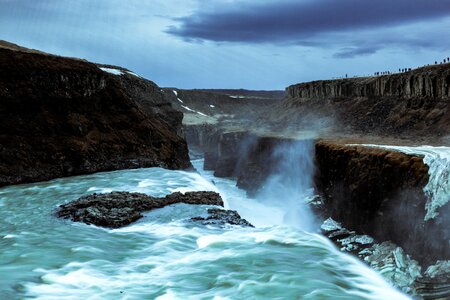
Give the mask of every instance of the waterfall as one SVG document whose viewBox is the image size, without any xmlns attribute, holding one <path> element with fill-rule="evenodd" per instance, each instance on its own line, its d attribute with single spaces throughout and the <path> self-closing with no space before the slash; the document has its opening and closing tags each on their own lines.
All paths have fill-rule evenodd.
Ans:
<svg viewBox="0 0 450 300">
<path fill-rule="evenodd" d="M 412 147 L 406 146 L 374 145 L 370 144 L 362 145 L 362 146 L 375 147 L 401 152 L 410 155 L 416 155 L 423 156 L 423 161 L 429 168 L 429 181 L 423 190 L 428 199 L 425 208 L 426 210 L 425 221 L 435 218 L 438 214 L 438 209 L 450 201 L 450 147 L 417 146 Z"/>
<path fill-rule="evenodd" d="M 307 231 L 314 231 L 314 217 L 312 212 L 306 203 L 306 199 L 312 196 L 313 192 L 314 158 L 314 140 L 305 140 L 303 141 L 279 145 L 275 148 L 272 154 L 271 160 L 274 164 L 271 174 L 266 180 L 256 198 L 261 202 L 281 208 L 284 215 L 282 222 L 285 225 L 297 227 Z"/>
</svg>

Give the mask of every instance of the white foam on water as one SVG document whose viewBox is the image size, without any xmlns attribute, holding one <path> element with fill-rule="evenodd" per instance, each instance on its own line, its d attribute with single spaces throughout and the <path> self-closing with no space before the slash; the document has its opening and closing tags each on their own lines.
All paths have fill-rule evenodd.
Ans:
<svg viewBox="0 0 450 300">
<path fill-rule="evenodd" d="M 140 188 L 144 188 L 153 186 L 159 184 L 159 180 L 155 179 L 145 179 L 143 180 L 138 183 L 138 187 Z"/>
<path fill-rule="evenodd" d="M 33 271 L 42 274 L 42 283 L 26 283 L 27 296 L 43 299 L 99 299 L 113 299 L 122 297 L 128 299 L 171 299 L 214 299 L 223 299 L 241 297 L 244 292 L 250 298 L 267 293 L 267 298 L 280 297 L 287 291 L 300 298 L 309 292 L 311 296 L 304 299 L 316 299 L 315 294 L 307 291 L 321 291 L 322 295 L 339 295 L 338 299 L 409 299 L 390 287 L 380 276 L 354 258 L 339 252 L 329 241 L 320 236 L 292 230 L 288 227 L 274 227 L 262 229 L 242 228 L 228 231 L 210 230 L 200 227 L 189 228 L 171 224 L 152 224 L 152 231 L 142 231 L 149 236 L 158 237 L 156 242 L 152 239 L 142 247 L 129 252 L 123 260 L 114 262 L 106 260 L 95 260 L 83 262 L 73 262 L 56 269 L 38 269 Z M 307 278 L 323 268 L 332 270 L 332 276 L 343 276 L 334 278 L 320 275 L 316 278 Z M 344 290 L 332 280 L 344 280 L 348 288 Z M 111 230 L 116 233 L 135 232 L 126 228 Z"/>
<path fill-rule="evenodd" d="M 366 266 L 361 264 L 356 265 L 356 259 L 341 253 L 324 237 L 307 233 L 293 227 L 266 225 L 282 219 L 283 214 L 265 204 L 247 198 L 244 191 L 236 189 L 234 181 L 187 172 L 152 168 L 150 169 L 123 170 L 62 179 L 20 187 L 3 189 L 5 198 L 22 200 L 10 203 L 0 211 L 0 236 L 19 235 L 16 247 L 11 247 L 6 239 L 0 246 L 1 257 L 15 262 L 6 266 L 0 265 L 0 289 L 9 292 L 5 298 L 59 299 L 155 299 L 159 297 L 173 299 L 250 299 L 254 298 L 315 299 L 320 298 L 354 300 L 365 299 L 407 299 L 391 288 Z M 191 222 L 190 217 L 203 215 L 210 206 L 176 204 L 145 213 L 143 218 L 128 226 L 113 230 L 84 224 L 57 220 L 51 214 L 57 205 L 91 192 L 106 189 L 142 192 L 159 198 L 179 189 L 219 191 L 227 207 L 238 210 L 241 215 L 253 223 L 259 220 L 261 227 L 257 228 L 204 226 L 197 222 Z M 4 221 L 11 215 L 21 218 L 12 226 Z M 12 288 L 21 285 L 20 291 Z M 42 213 L 35 213 L 43 207 Z"/>
<path fill-rule="evenodd" d="M 8 234 L 4 236 L 3 239 L 9 239 L 16 238 L 19 236 L 17 235 L 12 234 Z"/>
<path fill-rule="evenodd" d="M 168 188 L 172 192 L 179 192 L 183 193 L 191 191 L 210 191 L 219 192 L 216 186 L 210 181 L 206 179 L 200 175 L 196 173 L 191 173 L 189 174 L 190 184 L 187 186 L 172 188 Z"/>
<path fill-rule="evenodd" d="M 77 247 L 70 249 L 74 252 L 81 252 L 98 253 L 104 253 L 105 251 L 101 249 L 95 247 L 89 246 L 79 246 L 81 247 Z"/>
<path fill-rule="evenodd" d="M 423 156 L 423 162 L 428 165 L 429 180 L 427 184 L 424 188 L 424 192 L 428 198 L 425 208 L 426 210 L 425 221 L 435 218 L 438 214 L 438 209 L 446 204 L 450 201 L 450 147 L 417 146 L 412 147 L 402 146 L 381 145 L 367 144 L 357 145 L 360 146 L 374 147 L 396 151 L 411 155 L 416 155 Z"/>
<path fill-rule="evenodd" d="M 221 237 L 217 235 L 206 235 L 208 236 L 203 236 L 198 239 L 197 240 L 197 244 L 199 248 L 204 248 L 209 246 L 214 243 L 223 241 Z"/>
</svg>

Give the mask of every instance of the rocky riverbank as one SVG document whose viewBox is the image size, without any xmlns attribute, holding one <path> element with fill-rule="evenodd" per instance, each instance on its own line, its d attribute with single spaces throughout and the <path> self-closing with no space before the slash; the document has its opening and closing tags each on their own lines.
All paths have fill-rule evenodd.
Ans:
<svg viewBox="0 0 450 300">
<path fill-rule="evenodd" d="M 182 113 L 175 110 L 157 85 L 122 68 L 94 64 L 90 62 L 8 47 L 0 47 L 0 96 L 2 100 L 0 104 L 0 186 L 47 180 L 54 178 L 119 169 L 157 166 L 172 169 L 184 169 L 190 167 L 187 145 L 181 132 Z"/>
<path fill-rule="evenodd" d="M 390 241 L 386 241 L 379 243 L 371 236 L 358 234 L 354 231 L 348 230 L 339 223 L 330 218 L 323 222 L 321 227 L 322 233 L 335 243 L 342 251 L 350 253 L 358 257 L 372 268 L 380 273 L 391 283 L 403 291 L 418 298 L 429 299 L 447 299 L 450 294 L 450 272 L 449 274 L 450 261 L 446 261 L 438 260 L 431 265 L 424 269 L 401 247 Z"/>
<path fill-rule="evenodd" d="M 320 197 L 311 201 L 312 208 L 323 221 L 330 217 L 340 222 L 345 230 L 333 230 L 324 233 L 343 250 L 358 255 L 381 273 L 385 272 L 388 279 L 408 293 L 420 294 L 429 300 L 440 293 L 448 294 L 448 272 L 438 276 L 440 281 L 447 279 L 446 283 L 433 284 L 432 277 L 424 272 L 440 261 L 448 261 L 450 253 L 447 242 L 450 238 L 446 220 L 448 203 L 440 208 L 441 213 L 430 219 L 426 219 L 426 207 L 428 199 L 423 190 L 429 180 L 429 166 L 424 163 L 422 155 L 407 154 L 389 149 L 347 144 L 348 141 L 328 140 L 298 139 L 273 136 L 259 136 L 252 133 L 240 131 L 219 133 L 214 137 L 211 130 L 208 138 L 198 141 L 197 147 L 203 145 L 205 153 L 205 168 L 214 170 L 215 176 L 236 178 L 238 187 L 245 189 L 250 196 L 257 196 L 280 165 L 291 152 L 297 157 L 304 155 L 312 155 L 314 179 L 313 185 L 316 192 Z M 409 262 L 403 268 L 388 274 L 386 270 L 393 262 L 394 254 Z M 295 159 L 286 163 L 292 168 L 300 168 L 299 161 Z M 426 293 L 421 293 L 419 282 L 427 282 Z M 301 184 L 304 178 L 293 179 Z M 299 176 L 312 176 L 306 173 Z M 365 250 L 360 256 L 359 252 Z"/>
</svg>

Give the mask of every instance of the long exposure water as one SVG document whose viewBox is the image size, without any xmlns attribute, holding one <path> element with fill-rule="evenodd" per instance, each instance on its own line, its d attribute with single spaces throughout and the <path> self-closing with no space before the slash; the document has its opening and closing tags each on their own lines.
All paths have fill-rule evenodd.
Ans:
<svg viewBox="0 0 450 300">
<path fill-rule="evenodd" d="M 48 182 L 7 187 L 0 190 L 0 299 L 347 299 L 408 299 L 403 295 L 390 287 L 380 276 L 353 257 L 340 252 L 322 236 L 283 224 L 283 209 L 248 199 L 243 191 L 237 189 L 233 180 L 215 178 L 208 172 L 198 173 L 149 168 L 110 172 L 53 180 Z M 51 215 L 56 207 L 86 194 L 112 191 L 114 190 L 142 192 L 155 196 L 161 196 L 177 191 L 190 191 L 211 190 L 220 192 L 228 208 L 235 209 L 245 218 L 254 224 L 257 228 L 245 228 L 234 226 L 223 228 L 205 226 L 190 221 L 191 217 L 204 214 L 208 207 L 179 204 L 150 212 L 133 225 L 113 230 L 57 219 Z M 198 167 L 203 161 L 198 160 L 193 163 Z"/>
</svg>

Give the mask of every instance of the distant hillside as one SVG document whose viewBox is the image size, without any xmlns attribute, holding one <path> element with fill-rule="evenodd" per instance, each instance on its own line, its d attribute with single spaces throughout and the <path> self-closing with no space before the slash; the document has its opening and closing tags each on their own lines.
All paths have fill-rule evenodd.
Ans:
<svg viewBox="0 0 450 300">
<path fill-rule="evenodd" d="M 199 91 L 219 94 L 249 98 L 270 99 L 274 99 L 281 100 L 285 94 L 285 90 L 256 90 L 234 89 L 195 89 L 191 91 Z"/>
<path fill-rule="evenodd" d="M 185 90 L 173 88 L 165 88 L 166 97 L 170 99 L 175 108 L 184 113 L 184 124 L 192 125 L 205 123 L 214 124 L 219 122 L 232 123 L 244 123 L 249 120 L 254 120 L 264 111 L 274 104 L 281 101 L 285 91 L 260 91 L 238 90 L 201 90 L 197 89 L 193 90 Z"/>
</svg>

